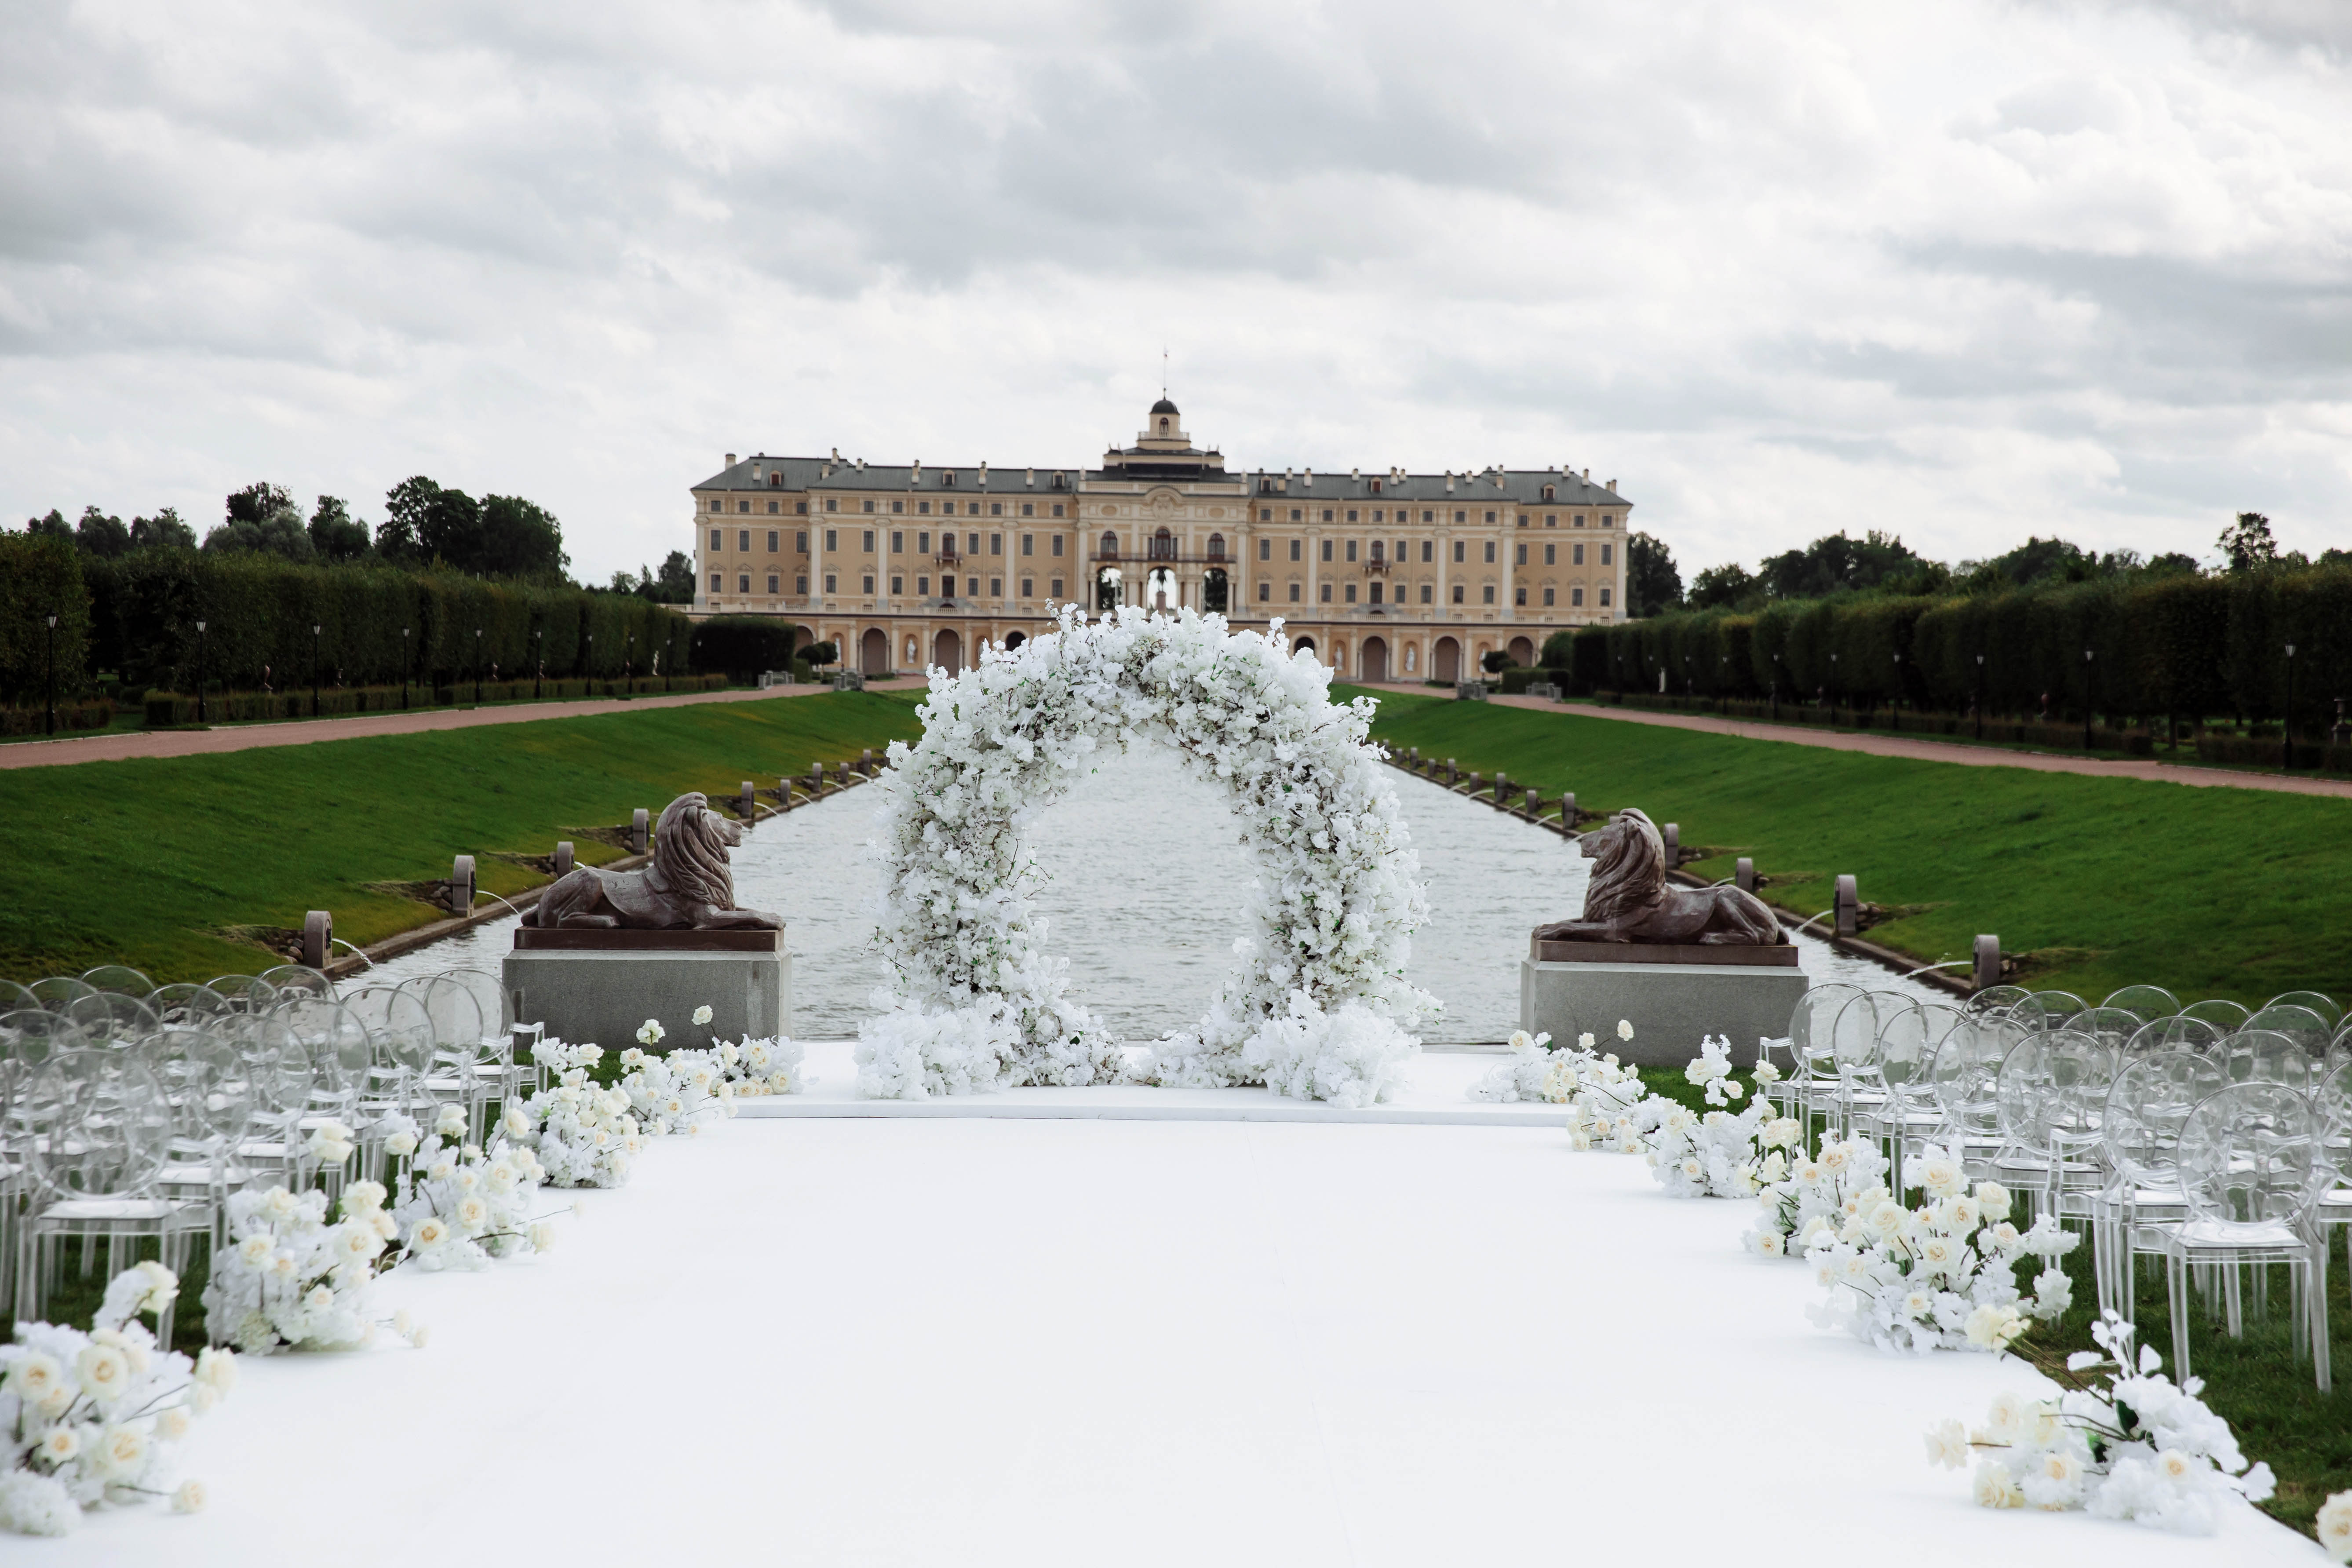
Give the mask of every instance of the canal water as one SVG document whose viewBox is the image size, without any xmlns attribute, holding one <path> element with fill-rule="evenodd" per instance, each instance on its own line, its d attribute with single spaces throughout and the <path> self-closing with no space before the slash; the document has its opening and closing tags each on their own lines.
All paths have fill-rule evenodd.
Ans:
<svg viewBox="0 0 2352 1568">
<path fill-rule="evenodd" d="M 1113 754 L 1034 823 L 1031 838 L 1046 883 L 1034 900 L 1053 951 L 1070 958 L 1075 992 L 1125 1039 L 1150 1039 L 1195 1022 L 1232 959 L 1232 910 L 1254 872 L 1221 794 L 1185 775 L 1172 752 L 1154 743 Z M 1431 1043 L 1498 1041 L 1517 1026 L 1518 969 L 1531 927 L 1580 911 L 1588 866 L 1570 841 L 1401 772 L 1392 774 L 1429 892 L 1431 921 L 1414 939 L 1408 976 L 1446 1005 L 1444 1017 L 1423 1036 Z M 878 795 L 855 789 L 761 824 L 733 855 L 738 904 L 782 914 L 793 955 L 793 1033 L 810 1039 L 853 1036 L 883 974 L 869 951 L 877 875 L 865 850 Z M 369 978 L 380 982 L 468 963 L 494 973 L 511 944 L 512 919 L 483 925 L 383 964 Z M 1948 997 L 1808 937 L 1799 937 L 1801 963 L 1816 984 L 1834 980 L 1946 1002 Z"/>
</svg>

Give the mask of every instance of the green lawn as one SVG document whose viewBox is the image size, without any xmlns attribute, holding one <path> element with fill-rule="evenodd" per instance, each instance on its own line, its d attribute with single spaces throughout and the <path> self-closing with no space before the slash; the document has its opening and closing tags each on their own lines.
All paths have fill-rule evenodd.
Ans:
<svg viewBox="0 0 2352 1568">
<path fill-rule="evenodd" d="M 581 859 L 593 862 L 619 853 L 577 830 L 626 824 L 635 806 L 657 811 L 685 790 L 732 796 L 747 776 L 762 786 L 919 732 L 913 709 L 922 691 L 832 694 L 520 722 L 481 729 L 265 748 L 221 755 L 93 763 L 0 773 L 0 804 L 14 837 L 11 895 L 0 909 L 0 974 L 24 982 L 121 961 L 163 980 L 202 980 L 279 961 L 227 933 L 232 927 L 299 928 L 307 909 L 330 910 L 339 937 L 362 945 L 439 917 L 431 906 L 380 886 L 446 879 L 455 853 L 476 854 L 481 888 L 509 897 L 545 878 L 493 854 L 549 855 L 558 837 L 573 838 Z"/>
<path fill-rule="evenodd" d="M 1867 935 L 1926 962 L 1967 957 L 1977 932 L 1997 932 L 2007 952 L 2026 955 L 2027 981 L 2099 998 L 2126 983 L 2155 982 L 2189 999 L 2218 995 L 2253 1004 L 2289 989 L 2311 988 L 2352 1000 L 2352 805 L 2326 798 L 1879 757 L 1546 711 L 1384 692 L 1374 734 L 1401 753 L 1406 746 L 1555 795 L 1574 790 L 1584 811 L 1639 806 L 1658 822 L 1679 822 L 1683 845 L 1707 850 L 1691 871 L 1727 879 L 1736 855 L 1753 855 L 1771 902 L 1806 917 L 1827 907 L 1836 874 L 1855 873 L 1863 898 L 1895 913 Z"/>
</svg>

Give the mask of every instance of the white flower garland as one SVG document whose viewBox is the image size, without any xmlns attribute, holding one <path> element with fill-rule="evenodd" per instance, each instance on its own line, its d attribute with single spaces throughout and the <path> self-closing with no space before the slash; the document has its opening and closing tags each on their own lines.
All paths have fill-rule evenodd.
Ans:
<svg viewBox="0 0 2352 1568">
<path fill-rule="evenodd" d="M 1022 1085 L 1083 1085 L 1116 1080 L 1127 1070 L 1116 1040 L 1067 991 L 1066 961 L 1048 957 L 1027 900 L 1037 872 L 1023 839 L 1025 824 L 1085 773 L 1097 750 L 1152 737 L 1174 745 L 1192 774 L 1225 789 L 1259 872 L 1241 903 L 1240 960 L 1195 1029 L 1160 1041 L 1142 1076 L 1170 1087 L 1263 1083 L 1282 1093 L 1362 1106 L 1388 1097 L 1436 1004 L 1402 977 L 1412 935 L 1428 914 L 1415 856 L 1369 731 L 1373 703 L 1332 704 L 1328 671 L 1307 654 L 1290 658 L 1278 622 L 1268 635 L 1230 632 L 1221 616 L 1120 615 L 1092 623 L 1066 608 L 1057 629 L 954 677 L 935 669 L 917 744 L 892 743 L 876 847 L 886 871 L 877 942 L 893 975 L 857 1045 L 861 1092 L 874 1098 L 919 1098 Z"/>
</svg>

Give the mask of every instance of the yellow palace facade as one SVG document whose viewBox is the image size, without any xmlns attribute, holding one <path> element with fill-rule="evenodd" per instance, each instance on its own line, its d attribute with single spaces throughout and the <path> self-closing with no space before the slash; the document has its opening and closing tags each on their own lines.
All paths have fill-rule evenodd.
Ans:
<svg viewBox="0 0 2352 1568">
<path fill-rule="evenodd" d="M 1193 446 L 1174 403 L 1160 399 L 1133 447 L 1110 448 L 1094 468 L 871 465 L 856 459 L 729 455 L 721 470 L 694 487 L 697 615 L 776 615 L 835 645 L 845 664 L 872 675 L 965 667 L 986 643 L 1013 646 L 1051 626 L 1056 605 L 1075 602 L 1094 612 L 1124 605 L 1222 612 L 1234 626 L 1262 628 L 1273 619 L 1341 676 L 1370 681 L 1465 679 L 1494 650 L 1528 665 L 1551 632 L 1623 618 L 1629 500 L 1583 472 L 1500 468 L 1464 473 L 1229 471 L 1221 454 Z"/>
</svg>

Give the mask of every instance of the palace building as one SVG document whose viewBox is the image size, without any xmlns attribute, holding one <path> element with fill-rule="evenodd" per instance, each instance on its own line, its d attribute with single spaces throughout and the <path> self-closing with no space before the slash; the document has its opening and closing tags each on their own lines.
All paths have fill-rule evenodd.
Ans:
<svg viewBox="0 0 2352 1568">
<path fill-rule="evenodd" d="M 1125 605 L 1222 612 L 1238 628 L 1282 618 L 1288 635 L 1344 677 L 1371 681 L 1466 679 L 1496 649 L 1528 666 L 1553 631 L 1623 618 L 1629 501 L 1585 472 L 1494 468 L 1466 473 L 1229 471 L 1221 453 L 1194 447 L 1173 403 L 1161 397 L 1133 446 L 1108 450 L 1097 468 L 870 465 L 860 459 L 728 455 L 722 470 L 694 486 L 697 613 L 785 616 L 838 648 L 845 664 L 872 675 L 968 666 L 984 643 L 1013 647 L 1051 626 L 1055 606 L 1075 601 L 1093 612 Z"/>
</svg>

